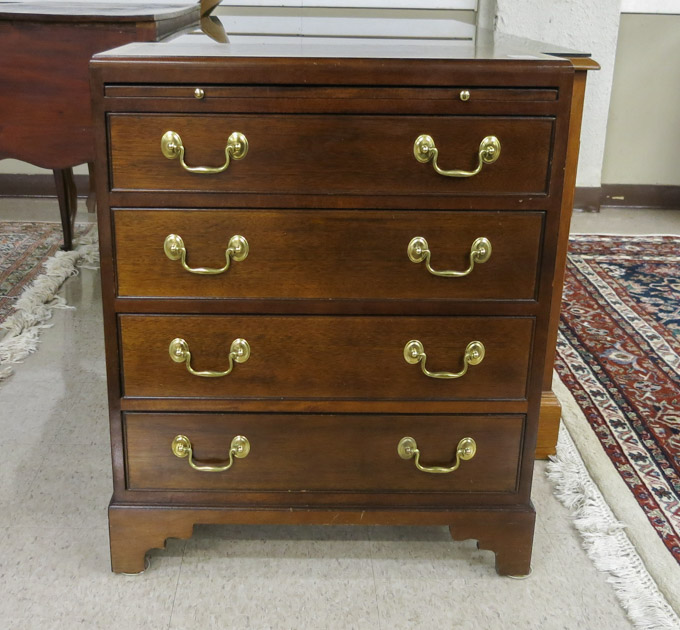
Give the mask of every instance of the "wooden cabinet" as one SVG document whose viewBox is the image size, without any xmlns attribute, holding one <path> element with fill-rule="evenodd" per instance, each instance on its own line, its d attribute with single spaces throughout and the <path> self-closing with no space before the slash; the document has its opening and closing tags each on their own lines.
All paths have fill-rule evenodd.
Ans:
<svg viewBox="0 0 680 630">
<path fill-rule="evenodd" d="M 99 215 L 114 480 L 110 514 L 113 571 L 142 571 L 145 552 L 173 536 L 187 537 L 196 523 L 448 524 L 455 539 L 474 538 L 495 553 L 498 573 L 521 575 L 529 573 L 535 513 L 529 497 L 551 327 L 560 293 L 556 284 L 575 164 L 573 152 L 586 63 L 541 55 L 526 60 L 498 49 L 491 58 L 467 48 L 441 46 L 363 48 L 355 42 L 345 43 L 346 56 L 311 45 L 268 45 L 266 56 L 255 56 L 249 46 L 204 44 L 193 41 L 121 48 L 96 57 L 91 66 L 98 144 Z"/>
</svg>

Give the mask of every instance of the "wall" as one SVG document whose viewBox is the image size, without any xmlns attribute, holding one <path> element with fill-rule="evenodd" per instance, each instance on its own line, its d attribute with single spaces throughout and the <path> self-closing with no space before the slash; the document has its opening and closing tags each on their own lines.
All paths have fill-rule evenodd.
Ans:
<svg viewBox="0 0 680 630">
<path fill-rule="evenodd" d="M 605 146 L 606 128 L 613 77 L 621 4 L 621 0 L 550 0 L 495 0 L 495 28 L 499 31 L 555 44 L 590 53 L 594 59 L 600 63 L 602 70 L 590 73 L 588 77 L 581 141 L 577 186 L 600 187 Z M 493 0 L 480 0 L 480 5 L 484 2 L 493 2 Z"/>
<path fill-rule="evenodd" d="M 680 15 L 633 15 L 622 15 L 614 76 L 602 177 L 604 184 L 680 185 L 680 168 L 677 148 L 680 144 Z"/>
</svg>

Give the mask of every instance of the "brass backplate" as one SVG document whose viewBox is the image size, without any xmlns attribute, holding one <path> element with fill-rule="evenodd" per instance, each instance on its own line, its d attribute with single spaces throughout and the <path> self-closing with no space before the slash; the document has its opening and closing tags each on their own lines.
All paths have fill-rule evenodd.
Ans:
<svg viewBox="0 0 680 630">
<path fill-rule="evenodd" d="M 161 149 L 164 156 L 169 159 L 176 159 L 180 154 L 180 148 L 182 145 L 181 137 L 175 131 L 168 131 L 162 136 L 161 143 Z"/>
<path fill-rule="evenodd" d="M 476 365 L 480 364 L 483 360 L 485 356 L 485 347 L 481 342 L 477 341 L 473 341 L 468 344 L 466 348 L 466 353 L 468 357 L 468 363 L 471 365 Z"/>
<path fill-rule="evenodd" d="M 427 163 L 432 159 L 435 147 L 435 144 L 433 138 L 427 134 L 423 134 L 418 137 L 414 143 L 413 150 L 414 155 L 417 161 L 423 163 Z"/>
<path fill-rule="evenodd" d="M 416 364 L 420 361 L 422 356 L 424 353 L 424 347 L 422 343 L 418 340 L 411 340 L 405 345 L 403 353 L 405 359 L 407 363 L 412 364 Z"/>
<path fill-rule="evenodd" d="M 182 250 L 184 247 L 183 239 L 179 235 L 173 234 L 169 234 L 164 241 L 164 251 L 167 257 L 171 260 L 178 260 L 181 256 Z"/>
<path fill-rule="evenodd" d="M 411 239 L 407 248 L 408 259 L 415 263 L 419 263 L 426 259 L 429 248 L 429 244 L 425 238 L 417 236 Z"/>
<path fill-rule="evenodd" d="M 231 157 L 236 160 L 242 159 L 247 155 L 249 147 L 248 141 L 245 135 L 239 132 L 233 132 L 229 137 L 227 143 L 227 147 L 232 147 Z"/>
<path fill-rule="evenodd" d="M 247 457 L 250 451 L 250 444 L 248 439 L 245 436 L 240 435 L 233 437 L 231 444 L 231 448 L 234 452 L 234 456 L 237 458 L 243 458 Z"/>
<path fill-rule="evenodd" d="M 176 338 L 171 341 L 169 348 L 169 354 L 171 358 L 174 362 L 181 363 L 185 362 L 187 355 L 189 351 L 188 343 L 184 339 L 180 338 Z"/>
<path fill-rule="evenodd" d="M 398 445 L 398 452 L 399 456 L 403 459 L 411 459 L 414 455 L 417 448 L 417 444 L 414 438 L 410 437 L 403 437 L 400 441 Z"/>
<path fill-rule="evenodd" d="M 249 359 L 251 352 L 250 346 L 246 340 L 241 338 L 236 338 L 232 343 L 230 347 L 230 354 L 232 354 L 233 358 L 236 363 L 245 363 Z"/>
</svg>

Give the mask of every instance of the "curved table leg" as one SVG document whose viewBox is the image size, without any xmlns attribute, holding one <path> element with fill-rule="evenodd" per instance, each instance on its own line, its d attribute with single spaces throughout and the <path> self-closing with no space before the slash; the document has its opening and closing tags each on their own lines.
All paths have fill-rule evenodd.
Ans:
<svg viewBox="0 0 680 630">
<path fill-rule="evenodd" d="M 73 230 L 77 208 L 77 193 L 73 175 L 73 171 L 71 167 L 64 169 L 57 169 L 53 170 L 59 204 L 64 241 L 62 249 L 67 250 L 72 250 Z"/>
</svg>

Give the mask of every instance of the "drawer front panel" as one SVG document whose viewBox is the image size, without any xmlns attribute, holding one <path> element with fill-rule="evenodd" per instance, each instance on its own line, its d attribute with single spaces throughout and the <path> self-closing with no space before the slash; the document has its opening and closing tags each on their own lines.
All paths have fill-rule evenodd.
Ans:
<svg viewBox="0 0 680 630">
<path fill-rule="evenodd" d="M 251 316 L 162 316 L 120 315 L 124 395 L 130 397 L 194 397 L 238 399 L 407 400 L 525 399 L 534 319 L 529 317 L 471 317 Z M 482 363 L 469 366 L 466 375 L 453 379 L 430 378 L 421 371 L 422 363 L 410 364 L 404 359 L 405 346 L 412 340 L 420 340 L 427 358 L 425 367 L 431 371 L 457 373 L 463 369 L 466 348 L 470 342 L 479 341 L 486 347 Z M 233 369 L 228 375 L 218 378 L 202 377 L 189 373 L 186 363 L 173 362 L 169 353 L 170 342 L 176 338 L 183 338 L 191 355 L 189 363 L 194 371 L 226 371 L 232 363 L 228 356 L 234 339 L 245 339 L 250 347 L 250 357 L 243 363 L 233 362 Z"/>
<path fill-rule="evenodd" d="M 393 416 L 313 415 L 279 416 L 275 415 L 141 414 L 127 413 L 125 417 L 127 488 L 137 490 L 273 491 L 348 491 L 381 492 L 416 491 L 473 493 L 478 492 L 515 492 L 525 416 Z M 420 453 L 420 465 L 450 467 L 455 463 L 457 446 L 462 438 L 471 437 L 477 444 L 473 459 L 461 462 L 457 470 L 444 474 L 432 474 L 417 470 L 413 459 L 401 459 L 396 448 L 404 436 L 414 438 Z M 221 466 L 229 462 L 229 449 L 233 438 L 239 434 L 247 438 L 251 451 L 243 458 L 234 458 L 231 468 L 222 472 L 206 472 L 194 470 L 187 459 L 174 456 L 171 446 L 177 434 L 189 438 L 195 465 Z"/>
<path fill-rule="evenodd" d="M 252 115 L 142 115 L 114 114 L 109 117 L 110 132 L 112 183 L 115 190 L 151 190 L 283 194 L 352 194 L 449 195 L 542 194 L 547 192 L 554 119 L 549 117 L 376 116 Z M 495 164 L 486 164 L 474 177 L 454 178 L 436 174 L 431 163 L 418 163 L 413 152 L 414 142 L 422 134 L 431 135 L 439 152 L 438 161 L 442 169 L 474 170 L 477 165 L 480 142 L 487 136 L 496 136 L 501 144 L 501 152 Z M 224 165 L 227 140 L 234 131 L 245 134 L 249 147 L 247 155 L 238 161 L 233 159 L 226 170 L 217 174 L 190 173 L 183 169 L 178 159 L 168 159 L 161 153 L 161 138 L 168 131 L 179 133 L 188 167 Z"/>
<path fill-rule="evenodd" d="M 543 221 L 543 213 L 491 212 L 335 211 L 228 211 L 115 210 L 114 214 L 118 292 L 122 296 L 253 298 L 444 299 L 534 299 Z M 183 268 L 180 260 L 171 260 L 164 252 L 164 242 L 170 234 L 180 235 L 185 246 L 187 266 L 219 269 L 225 265 L 225 252 L 233 235 L 245 236 L 250 248 L 244 261 L 231 261 L 228 270 L 218 275 L 195 274 Z M 425 261 L 413 263 L 406 251 L 413 237 L 425 237 L 431 253 L 430 264 L 435 271 L 469 269 L 472 244 L 480 237 L 488 238 L 492 252 L 487 262 L 476 263 L 469 275 L 462 277 L 439 277 L 428 272 Z"/>
</svg>

